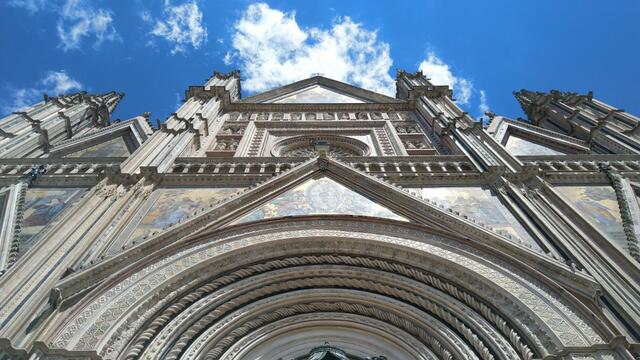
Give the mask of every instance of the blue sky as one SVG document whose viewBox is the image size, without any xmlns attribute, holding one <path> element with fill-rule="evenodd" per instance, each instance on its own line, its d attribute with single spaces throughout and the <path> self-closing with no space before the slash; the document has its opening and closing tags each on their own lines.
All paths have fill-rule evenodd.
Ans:
<svg viewBox="0 0 640 360">
<path fill-rule="evenodd" d="M 392 94 L 396 68 L 414 71 L 420 68 L 436 82 L 451 84 L 462 108 L 477 118 L 486 109 L 512 117 L 524 116 L 511 92 L 521 88 L 545 91 L 556 89 L 583 92 L 593 90 L 596 97 L 640 116 L 640 25 L 640 2 L 634 0 L 611 3 L 602 1 L 323 1 L 271 1 L 267 3 L 246 1 L 146 0 L 115 1 L 95 0 L 5 0 L 0 5 L 0 36 L 3 55 L 0 59 L 0 111 L 3 115 L 42 97 L 42 91 L 52 95 L 81 88 L 90 92 L 122 91 L 127 94 L 114 115 L 123 120 L 149 110 L 154 118 L 165 119 L 176 107 L 189 85 L 201 85 L 215 70 L 224 72 L 236 69 L 242 70 L 244 96 L 319 73 L 369 89 Z"/>
</svg>

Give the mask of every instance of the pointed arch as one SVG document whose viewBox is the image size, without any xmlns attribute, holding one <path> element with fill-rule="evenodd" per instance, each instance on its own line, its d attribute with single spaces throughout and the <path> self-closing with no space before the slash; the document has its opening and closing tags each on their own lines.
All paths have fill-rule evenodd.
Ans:
<svg viewBox="0 0 640 360">
<path fill-rule="evenodd" d="M 277 327 L 311 316 L 332 319 L 333 314 L 368 319 L 389 342 L 429 348 L 438 358 L 496 359 L 541 357 L 561 351 L 565 347 L 588 347 L 607 342 L 611 335 L 599 325 L 590 323 L 591 313 L 577 299 L 567 295 L 559 296 L 560 287 L 552 280 L 505 254 L 492 254 L 472 246 L 469 241 L 424 228 L 398 222 L 322 216 L 273 220 L 234 227 L 172 246 L 111 274 L 107 280 L 80 299 L 65 299 L 49 330 L 50 347 L 76 351 L 93 351 L 105 358 L 225 358 L 242 359 L 243 349 L 256 348 L 258 334 L 277 333 Z M 406 341 L 393 336 L 392 327 L 410 336 Z"/>
</svg>

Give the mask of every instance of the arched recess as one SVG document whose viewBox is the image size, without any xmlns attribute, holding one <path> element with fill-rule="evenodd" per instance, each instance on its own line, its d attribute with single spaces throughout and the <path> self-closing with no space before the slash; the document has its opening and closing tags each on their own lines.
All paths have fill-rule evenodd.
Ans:
<svg viewBox="0 0 640 360">
<path fill-rule="evenodd" d="M 559 352 L 566 348 L 589 348 L 609 341 L 613 335 L 596 322 L 590 322 L 595 317 L 578 300 L 565 293 L 550 279 L 516 261 L 508 254 L 492 253 L 474 246 L 469 240 L 438 233 L 427 228 L 389 220 L 340 216 L 325 216 L 267 220 L 214 232 L 185 243 L 179 242 L 116 272 L 76 303 L 55 315 L 45 338 L 49 347 L 77 351 L 94 351 L 103 358 L 152 359 L 255 359 L 257 351 L 289 359 L 304 354 L 304 346 L 294 346 L 285 351 L 283 345 L 299 339 L 298 345 L 318 346 L 325 340 L 342 345 L 358 357 L 373 356 L 386 349 L 401 359 L 533 359 Z M 352 336 L 337 336 L 311 342 L 314 334 L 325 334 L 331 325 L 339 335 L 351 332 Z M 366 343 L 358 344 L 356 333 L 362 338 L 378 339 L 383 348 L 367 350 Z"/>
<path fill-rule="evenodd" d="M 314 143 L 320 141 L 324 142 L 328 147 L 329 154 L 333 156 L 368 156 L 371 152 L 369 146 L 362 141 L 344 136 L 326 134 L 324 135 L 307 135 L 291 137 L 277 142 L 273 147 L 271 152 L 273 156 L 279 157 L 286 156 L 298 156 L 313 157 L 317 156 Z"/>
</svg>

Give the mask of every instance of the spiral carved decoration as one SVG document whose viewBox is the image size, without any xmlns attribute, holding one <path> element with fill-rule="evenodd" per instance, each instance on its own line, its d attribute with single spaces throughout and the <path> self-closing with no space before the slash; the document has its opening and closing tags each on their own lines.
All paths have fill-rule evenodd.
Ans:
<svg viewBox="0 0 640 360">
<path fill-rule="evenodd" d="M 371 258 L 327 255 L 315 256 L 310 255 L 275 260 L 246 267 L 217 278 L 172 300 L 172 304 L 154 315 L 148 326 L 133 339 L 126 354 L 126 359 L 153 358 L 163 354 L 168 359 L 186 359 L 204 356 L 208 359 L 230 358 L 225 354 L 232 346 L 262 327 L 291 316 L 310 313 L 341 312 L 360 315 L 385 322 L 410 334 L 440 358 L 448 359 L 463 358 L 486 360 L 517 357 L 528 360 L 536 355 L 520 333 L 501 316 L 471 294 L 449 282 L 409 266 Z M 335 288 L 354 293 L 362 293 L 364 298 L 400 299 L 407 313 L 397 313 L 383 306 L 371 306 L 351 300 L 330 301 L 306 300 L 302 295 L 299 302 L 291 300 L 309 290 Z M 271 299 L 266 303 L 273 302 L 282 294 L 291 302 L 262 311 L 251 308 L 259 299 Z M 247 320 L 224 326 L 225 318 L 244 312 L 251 315 Z M 214 304 L 210 299 L 227 292 L 233 292 L 245 289 L 239 295 Z M 333 265 L 336 270 L 325 274 L 318 265 Z M 175 338 L 177 340 L 169 346 L 161 339 Z M 438 323 L 430 328 L 424 323 Z M 198 318 L 196 322 L 188 322 L 192 318 Z M 340 299 L 339 291 L 334 297 Z M 281 281 L 266 280 L 276 278 Z"/>
</svg>

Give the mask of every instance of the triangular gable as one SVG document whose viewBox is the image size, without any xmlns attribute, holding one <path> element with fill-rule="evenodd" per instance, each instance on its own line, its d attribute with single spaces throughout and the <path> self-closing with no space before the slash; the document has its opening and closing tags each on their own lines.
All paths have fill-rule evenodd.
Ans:
<svg viewBox="0 0 640 360">
<path fill-rule="evenodd" d="M 57 285 L 63 298 L 73 295 L 80 289 L 90 289 L 112 274 L 112 269 L 133 266 L 146 257 L 162 256 L 169 247 L 179 248 L 185 244 L 203 239 L 221 230 L 234 221 L 241 218 L 281 194 L 315 177 L 324 176 L 365 196 L 370 200 L 377 203 L 420 226 L 467 241 L 518 257 L 544 271 L 557 277 L 560 272 L 564 278 L 573 277 L 576 273 L 563 263 L 539 252 L 532 251 L 530 247 L 513 241 L 507 236 L 498 233 L 489 227 L 479 224 L 451 209 L 447 210 L 438 205 L 382 180 L 355 169 L 334 159 L 319 157 L 305 162 L 272 178 L 253 188 L 228 199 L 209 210 L 201 212 L 170 227 L 140 244 L 134 246 L 100 264 L 94 265 L 65 279 Z M 571 289 L 575 288 L 573 280 L 562 281 Z M 249 226 L 249 224 L 239 224 L 235 226 Z"/>
<path fill-rule="evenodd" d="M 279 217 L 324 214 L 336 214 L 378 217 L 404 221 L 409 221 L 385 207 L 327 177 L 323 176 L 318 178 L 312 178 L 274 198 L 253 211 L 237 220 L 233 224 Z"/>
<path fill-rule="evenodd" d="M 108 157 L 126 157 L 130 155 L 146 141 L 153 132 L 153 130 L 147 122 L 146 118 L 139 116 L 127 121 L 112 124 L 104 128 L 98 128 L 82 133 L 76 135 L 70 139 L 54 145 L 50 150 L 50 157 L 85 157 L 89 158 Z"/>
<path fill-rule="evenodd" d="M 517 121 L 500 116 L 495 116 L 487 129 L 487 131 L 500 143 L 515 156 L 560 155 L 569 154 L 590 153 L 590 148 L 584 141 L 553 131 L 535 126 L 521 121 Z"/>
<path fill-rule="evenodd" d="M 509 135 L 504 146 L 508 150 L 515 156 L 530 155 L 565 155 L 565 153 L 551 148 L 547 146 L 539 144 L 534 142 L 515 135 Z"/>
<path fill-rule="evenodd" d="M 322 101 L 312 101 L 308 103 L 332 103 L 331 98 L 337 103 L 361 103 L 365 102 L 376 103 L 403 103 L 404 101 L 371 91 L 360 88 L 338 81 L 319 76 L 316 76 L 287 85 L 252 96 L 239 101 L 242 103 L 269 103 L 290 102 L 301 103 L 305 99 L 313 100 L 313 97 Z M 327 97 L 317 96 L 323 94 Z"/>
<path fill-rule="evenodd" d="M 346 95 L 334 90 L 325 87 L 317 84 L 302 89 L 292 93 L 287 94 L 281 97 L 272 99 L 265 101 L 267 103 L 362 103 L 366 101 L 354 97 Z"/>
<path fill-rule="evenodd" d="M 119 136 L 94 145 L 89 146 L 66 155 L 63 157 L 85 157 L 89 158 L 94 157 L 127 157 L 135 150 L 135 146 L 132 142 L 129 136 Z"/>
</svg>

